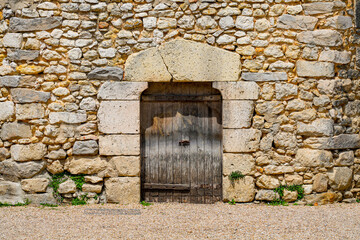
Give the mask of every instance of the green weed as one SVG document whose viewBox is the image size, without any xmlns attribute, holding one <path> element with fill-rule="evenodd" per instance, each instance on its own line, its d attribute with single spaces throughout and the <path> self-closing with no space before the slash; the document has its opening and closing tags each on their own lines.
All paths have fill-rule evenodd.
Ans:
<svg viewBox="0 0 360 240">
<path fill-rule="evenodd" d="M 227 203 L 231 204 L 229 205 L 235 205 L 236 203 L 234 199 L 233 199 Z"/>
<path fill-rule="evenodd" d="M 144 206 L 149 206 L 152 204 L 145 201 L 141 201 L 140 204 Z"/>
<path fill-rule="evenodd" d="M 59 206 L 55 204 L 45 203 L 40 203 L 41 206 L 48 207 L 57 207 Z"/>
<path fill-rule="evenodd" d="M 88 196 L 84 195 L 83 196 L 72 199 L 72 200 L 71 204 L 74 205 L 85 205 L 87 204 L 86 199 L 87 201 L 87 197 Z"/>
<path fill-rule="evenodd" d="M 245 176 L 239 171 L 233 171 L 229 176 L 230 181 L 234 181 L 240 179 L 240 178 L 244 178 Z"/>
<path fill-rule="evenodd" d="M 11 204 L 4 202 L 6 203 L 1 203 L 0 201 L 0 207 L 4 207 L 19 206 L 26 206 L 30 204 L 31 202 L 30 203 L 29 199 L 26 199 L 24 203 L 21 203 Z"/>
</svg>

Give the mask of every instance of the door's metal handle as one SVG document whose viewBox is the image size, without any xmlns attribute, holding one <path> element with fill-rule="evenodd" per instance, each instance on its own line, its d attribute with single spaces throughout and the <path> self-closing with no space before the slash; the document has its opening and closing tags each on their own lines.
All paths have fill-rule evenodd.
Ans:
<svg viewBox="0 0 360 240">
<path fill-rule="evenodd" d="M 190 145 L 190 141 L 188 140 L 182 140 L 180 141 L 179 142 L 179 146 L 186 146 Z"/>
</svg>

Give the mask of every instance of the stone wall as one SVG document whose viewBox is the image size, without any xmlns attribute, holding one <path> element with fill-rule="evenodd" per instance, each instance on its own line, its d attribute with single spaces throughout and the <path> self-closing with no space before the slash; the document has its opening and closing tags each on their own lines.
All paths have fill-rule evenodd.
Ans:
<svg viewBox="0 0 360 240">
<path fill-rule="evenodd" d="M 0 202 L 16 203 L 29 199 L 35 203 L 55 201 L 49 183 L 51 175 L 66 171 L 74 175 L 85 174 L 85 183 L 79 192 L 71 178 L 60 185 L 59 192 L 66 201 L 85 194 L 91 202 L 113 202 L 126 203 L 140 201 L 140 171 L 139 102 L 141 93 L 147 88 L 147 82 L 185 81 L 190 82 L 213 81 L 213 87 L 221 91 L 223 99 L 223 137 L 224 143 L 223 166 L 223 199 L 248 202 L 256 200 L 271 200 L 276 196 L 272 189 L 282 185 L 302 185 L 305 190 L 305 199 L 308 203 L 332 201 L 354 202 L 360 195 L 360 10 L 360 1 L 274 0 L 241 0 L 233 1 L 211 0 L 137 0 L 133 1 L 69 0 L 47 1 L 30 0 L 22 1 L 0 1 L 0 76 Z M 238 170 L 247 176 L 234 184 L 229 183 L 228 174 Z"/>
</svg>

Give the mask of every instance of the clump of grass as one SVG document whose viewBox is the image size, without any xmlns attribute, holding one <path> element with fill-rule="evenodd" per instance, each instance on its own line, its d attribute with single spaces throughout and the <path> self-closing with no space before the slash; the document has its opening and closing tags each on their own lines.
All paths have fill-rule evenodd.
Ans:
<svg viewBox="0 0 360 240">
<path fill-rule="evenodd" d="M 59 206 L 55 204 L 45 203 L 40 203 L 41 206 L 48 207 L 57 207 Z"/>
<path fill-rule="evenodd" d="M 360 199 L 356 199 L 356 202 L 359 203 L 360 203 Z"/>
<path fill-rule="evenodd" d="M 78 189 L 81 191 L 82 189 L 82 187 L 85 182 L 84 176 L 82 175 L 72 175 L 68 176 L 74 181 L 77 188 Z"/>
<path fill-rule="evenodd" d="M 141 201 L 140 204 L 144 206 L 149 206 L 152 204 L 150 203 L 145 201 Z"/>
<path fill-rule="evenodd" d="M 240 180 L 238 179 L 243 178 L 246 177 L 239 171 L 233 171 L 229 176 L 230 181 Z"/>
<path fill-rule="evenodd" d="M 71 204 L 74 205 L 85 205 L 87 204 L 86 199 L 87 201 L 87 197 L 88 196 L 84 195 L 83 196 L 72 199 Z"/>
<path fill-rule="evenodd" d="M 77 189 L 81 191 L 82 189 L 82 187 L 85 182 L 84 175 L 73 175 L 68 172 L 65 172 L 61 173 L 52 175 L 50 181 L 49 185 L 52 189 L 53 187 L 53 195 L 58 202 L 63 202 L 63 198 L 59 192 L 58 191 L 59 185 L 64 182 L 70 179 L 75 183 Z"/>
<path fill-rule="evenodd" d="M 10 203 L 3 202 L 5 203 L 0 202 L 0 207 L 4 207 L 19 206 L 26 206 L 30 204 L 32 202 L 28 200 L 30 199 L 26 199 L 24 203 L 8 204 Z"/>
<path fill-rule="evenodd" d="M 276 199 L 268 203 L 268 205 L 275 206 L 280 206 L 278 205 L 284 206 L 288 206 L 288 203 L 282 199 Z"/>
</svg>

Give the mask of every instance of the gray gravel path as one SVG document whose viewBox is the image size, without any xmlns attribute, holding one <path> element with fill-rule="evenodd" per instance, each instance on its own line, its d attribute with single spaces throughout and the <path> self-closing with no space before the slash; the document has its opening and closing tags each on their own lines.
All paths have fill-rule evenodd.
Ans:
<svg viewBox="0 0 360 240">
<path fill-rule="evenodd" d="M 117 205 L 113 204 L 101 205 L 71 206 L 52 208 L 42 208 L 33 206 L 0 208 L 0 239 L 112 239 L 343 239 L 360 239 L 360 204 L 338 204 L 322 206 L 273 206 L 250 204 L 243 204 L 231 205 L 223 203 L 219 203 L 212 205 L 206 205 L 163 203 L 165 204 L 154 204 L 148 207 L 144 207 L 139 204 L 129 205 Z"/>
</svg>

